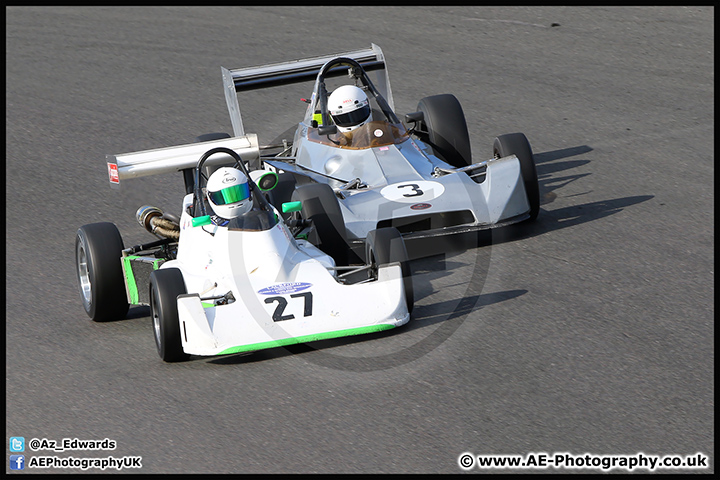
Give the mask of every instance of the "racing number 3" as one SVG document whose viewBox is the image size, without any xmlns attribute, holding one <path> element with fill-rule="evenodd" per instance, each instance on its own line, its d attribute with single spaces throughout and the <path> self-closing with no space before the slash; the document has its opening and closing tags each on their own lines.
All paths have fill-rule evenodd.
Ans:
<svg viewBox="0 0 720 480">
<path fill-rule="evenodd" d="M 293 319 L 296 317 L 292 314 L 286 315 L 282 315 L 287 306 L 288 302 L 283 296 L 268 297 L 264 301 L 267 305 L 277 301 L 277 305 L 272 316 L 274 322 L 289 320 Z M 291 294 L 289 298 L 295 298 L 304 297 L 304 306 L 303 317 L 312 316 L 312 307 L 313 301 L 311 292 L 302 292 L 304 293 Z"/>
<path fill-rule="evenodd" d="M 412 189 L 411 193 L 407 193 L 403 194 L 403 197 L 411 197 L 420 196 L 424 194 L 424 193 L 417 184 L 408 184 L 404 185 L 398 185 L 398 189 L 409 187 Z"/>
</svg>

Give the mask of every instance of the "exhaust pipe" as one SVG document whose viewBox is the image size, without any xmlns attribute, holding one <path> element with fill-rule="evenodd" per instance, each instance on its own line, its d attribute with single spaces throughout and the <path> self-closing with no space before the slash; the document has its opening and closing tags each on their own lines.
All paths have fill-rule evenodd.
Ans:
<svg viewBox="0 0 720 480">
<path fill-rule="evenodd" d="M 173 240 L 179 240 L 180 229 L 178 224 L 169 218 L 167 218 L 159 208 L 151 206 L 141 206 L 136 213 L 136 218 L 139 224 L 149 232 L 155 235 L 160 235 Z"/>
</svg>

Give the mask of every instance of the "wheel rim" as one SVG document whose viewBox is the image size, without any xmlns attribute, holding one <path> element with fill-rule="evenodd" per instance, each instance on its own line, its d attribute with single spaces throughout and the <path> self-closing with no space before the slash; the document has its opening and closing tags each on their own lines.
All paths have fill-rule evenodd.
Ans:
<svg viewBox="0 0 720 480">
<path fill-rule="evenodd" d="M 156 303 L 155 296 L 153 292 L 151 292 L 150 304 L 153 324 L 153 328 L 156 344 L 159 351 L 161 347 L 161 330 L 159 314 L 157 309 Z"/>
<path fill-rule="evenodd" d="M 83 300 L 87 307 L 90 307 L 92 303 L 92 286 L 89 272 L 87 254 L 81 242 L 79 242 L 77 250 L 77 259 L 78 274 L 81 292 Z"/>
<path fill-rule="evenodd" d="M 372 267 L 368 270 L 368 274 L 371 280 L 376 281 L 379 277 L 378 271 L 379 267 L 376 261 L 374 253 L 371 249 L 369 252 L 368 259 L 367 258 L 368 264 Z"/>
</svg>

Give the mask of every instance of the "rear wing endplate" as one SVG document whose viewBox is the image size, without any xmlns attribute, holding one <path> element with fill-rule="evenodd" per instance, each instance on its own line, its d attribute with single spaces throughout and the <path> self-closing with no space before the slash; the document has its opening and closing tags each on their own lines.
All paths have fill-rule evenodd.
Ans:
<svg viewBox="0 0 720 480">
<path fill-rule="evenodd" d="M 149 150 L 130 153 L 106 156 L 109 179 L 111 186 L 119 186 L 121 180 L 153 175 L 177 172 L 195 168 L 201 157 L 209 150 L 216 147 L 225 147 L 233 150 L 246 162 L 250 164 L 251 169 L 259 165 L 260 157 L 258 139 L 255 133 L 236 137 Z M 219 153 L 208 158 L 204 165 L 208 166 L 233 165 L 235 161 L 230 155 Z"/>
<path fill-rule="evenodd" d="M 376 87 L 389 104 L 390 108 L 394 110 L 394 105 L 383 52 L 378 45 L 371 44 L 371 48 L 317 57 L 246 68 L 230 69 L 221 67 L 225 96 L 235 136 L 245 135 L 237 97 L 237 92 L 310 81 L 314 81 L 324 64 L 337 57 L 348 57 L 358 62 L 368 74 Z M 327 76 L 339 76 L 347 74 L 347 67 L 339 67 L 331 70 Z"/>
</svg>

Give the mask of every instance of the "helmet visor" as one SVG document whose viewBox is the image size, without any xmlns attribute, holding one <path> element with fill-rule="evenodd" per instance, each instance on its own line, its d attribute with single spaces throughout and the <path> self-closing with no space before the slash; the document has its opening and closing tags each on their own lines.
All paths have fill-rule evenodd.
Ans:
<svg viewBox="0 0 720 480">
<path fill-rule="evenodd" d="M 216 205 L 225 205 L 235 203 L 246 199 L 250 196 L 249 183 L 242 183 L 242 184 L 231 186 L 215 192 L 208 192 L 209 199 Z"/>
<path fill-rule="evenodd" d="M 348 127 L 356 125 L 363 122 L 369 117 L 371 110 L 369 105 L 365 105 L 351 112 L 340 114 L 333 114 L 331 115 L 335 124 L 341 127 Z"/>
</svg>

